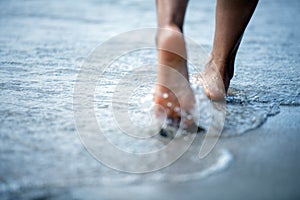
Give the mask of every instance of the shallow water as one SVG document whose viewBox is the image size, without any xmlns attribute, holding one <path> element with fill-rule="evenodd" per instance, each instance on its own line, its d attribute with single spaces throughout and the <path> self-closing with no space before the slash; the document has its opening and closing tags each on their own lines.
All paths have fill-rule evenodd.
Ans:
<svg viewBox="0 0 300 200">
<path fill-rule="evenodd" d="M 53 1 L 45 3 L 38 1 L 28 1 L 20 3 L 8 1 L 1 1 L 0 17 L 0 103 L 0 193 L 25 189 L 38 189 L 45 190 L 50 187 L 71 187 L 75 185 L 141 183 L 156 181 L 181 181 L 203 178 L 226 169 L 234 158 L 227 149 L 215 149 L 210 155 L 200 162 L 197 157 L 200 144 L 204 136 L 202 132 L 196 139 L 197 143 L 177 162 L 170 167 L 152 174 L 139 175 L 120 173 L 103 166 L 89 155 L 82 145 L 76 132 L 73 108 L 73 93 L 77 75 L 84 60 L 97 45 L 114 35 L 134 28 L 155 27 L 155 5 L 150 2 L 131 1 L 127 3 L 115 0 L 109 3 L 105 1 Z M 288 3 L 277 1 L 265 1 L 260 3 L 252 21 L 249 26 L 237 58 L 236 71 L 226 103 L 226 120 L 222 136 L 230 137 L 243 134 L 262 125 L 268 117 L 280 113 L 280 106 L 300 106 L 299 27 L 294 22 L 299 16 L 299 1 L 295 0 Z M 138 66 L 155 60 L 155 51 L 139 51 L 122 58 L 122 62 L 116 62 L 114 67 L 108 69 L 106 81 L 98 81 L 94 98 L 95 114 L 99 123 L 109 137 L 118 145 L 131 151 L 138 150 L 144 152 L 162 147 L 164 143 L 159 139 L 134 143 L 127 138 L 117 137 L 116 127 L 111 126 L 110 108 L 111 91 L 123 75 L 131 71 L 134 63 Z M 186 34 L 209 51 L 213 34 L 214 1 L 199 2 L 191 0 L 186 23 Z M 137 112 L 138 104 L 132 103 L 129 111 L 137 124 L 147 122 L 147 118 L 142 118 L 143 112 Z M 132 102 L 140 102 L 140 94 L 145 94 L 152 89 L 146 86 L 140 88 L 132 98 Z M 196 69 L 191 66 L 191 73 L 197 73 Z M 195 57 L 195 63 L 200 64 Z M 140 19 L 141 14 L 145 20 Z M 274 15 L 268 13 L 279 13 Z"/>
</svg>

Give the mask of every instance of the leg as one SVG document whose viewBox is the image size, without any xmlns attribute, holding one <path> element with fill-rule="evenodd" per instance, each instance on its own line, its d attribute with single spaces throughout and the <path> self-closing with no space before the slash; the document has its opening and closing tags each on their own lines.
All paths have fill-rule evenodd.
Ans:
<svg viewBox="0 0 300 200">
<path fill-rule="evenodd" d="M 194 102 L 193 99 L 193 94 L 188 82 L 188 73 L 186 61 L 186 53 L 185 44 L 183 36 L 183 26 L 185 13 L 188 2 L 188 0 L 156 0 L 157 7 L 158 23 L 158 29 L 156 41 L 157 41 L 158 53 L 158 77 L 157 75 L 158 82 L 155 89 L 155 103 L 161 106 L 167 113 L 168 117 L 173 118 L 181 118 L 179 110 L 183 109 L 187 111 L 191 108 Z M 172 69 L 175 73 L 168 70 L 166 68 Z"/>
<path fill-rule="evenodd" d="M 214 39 L 213 48 L 210 59 L 205 67 L 210 68 L 214 67 L 218 70 L 207 70 L 207 72 L 204 76 L 205 81 L 208 86 L 205 90 L 206 90 L 207 96 L 214 100 L 218 99 L 223 98 L 227 91 L 230 83 L 231 78 L 233 77 L 235 57 L 239 46 L 242 39 L 243 34 L 249 22 L 259 0 L 217 0 L 216 13 L 216 23 Z M 212 78 L 216 72 L 216 71 L 220 73 L 220 79 L 215 78 L 213 81 Z"/>
</svg>

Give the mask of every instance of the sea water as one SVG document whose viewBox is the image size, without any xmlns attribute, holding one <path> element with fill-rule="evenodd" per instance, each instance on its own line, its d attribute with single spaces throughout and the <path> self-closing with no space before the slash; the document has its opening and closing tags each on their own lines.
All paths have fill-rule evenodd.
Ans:
<svg viewBox="0 0 300 200">
<path fill-rule="evenodd" d="M 122 173 L 106 167 L 94 159 L 83 146 L 76 131 L 73 109 L 73 91 L 80 68 L 91 50 L 105 40 L 119 33 L 139 27 L 156 27 L 154 2 L 94 1 L 52 1 L 45 4 L 38 0 L 19 3 L 8 1 L 0 1 L 1 9 L 0 48 L 0 103 L 0 193 L 30 190 L 45 190 L 50 187 L 69 187 L 93 184 L 114 185 L 144 183 L 156 181 L 168 182 L 173 181 L 184 181 L 203 178 L 226 169 L 233 160 L 232 154 L 226 149 L 214 149 L 208 156 L 201 160 L 197 157 L 205 133 L 198 134 L 192 147 L 175 164 L 156 172 L 142 175 Z M 295 18 L 299 18 L 298 1 L 291 1 L 288 5 L 277 1 L 261 2 L 251 24 L 249 26 L 237 58 L 235 73 L 226 100 L 226 119 L 221 137 L 234 137 L 244 134 L 264 124 L 269 117 L 278 114 L 281 106 L 300 106 L 299 37 L 299 27 L 292 24 Z M 111 100 L 114 89 L 124 75 L 129 74 L 137 67 L 155 60 L 155 50 L 137 52 L 118 58 L 105 73 L 105 79 L 97 81 L 93 106 L 98 123 L 112 143 L 128 151 L 146 152 L 163 147 L 167 139 L 157 138 L 135 142 L 121 132 L 115 124 L 111 111 Z M 211 48 L 213 31 L 214 2 L 210 1 L 201 2 L 191 1 L 186 23 L 186 33 L 209 52 Z M 143 107 L 150 99 L 142 100 L 151 92 L 151 86 L 142 84 L 132 93 L 128 110 L 132 121 L 138 126 L 147 125 L 151 118 Z M 204 96 L 201 105 L 204 110 L 200 115 L 204 118 L 203 124 L 210 114 L 203 106 L 211 104 Z M 194 66 L 190 66 L 191 74 L 198 72 L 199 63 L 193 61 Z M 118 100 L 115 105 L 121 109 L 125 106 Z M 280 16 L 267 14 L 281 12 Z M 204 93 L 198 89 L 198 94 Z"/>
</svg>

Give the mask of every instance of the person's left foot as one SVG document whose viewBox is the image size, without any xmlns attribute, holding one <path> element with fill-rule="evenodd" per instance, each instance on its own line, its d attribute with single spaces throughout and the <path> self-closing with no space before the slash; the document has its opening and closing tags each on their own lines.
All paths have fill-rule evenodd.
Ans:
<svg viewBox="0 0 300 200">
<path fill-rule="evenodd" d="M 229 89 L 230 80 L 232 76 L 229 74 L 233 74 L 233 71 L 228 70 L 226 66 L 221 64 L 217 65 L 214 61 L 212 57 L 211 57 L 207 63 L 203 72 L 193 75 L 192 80 L 193 78 L 196 83 L 197 84 L 202 85 L 207 97 L 211 99 L 216 101 L 224 99 L 227 93 L 228 87 Z"/>
</svg>

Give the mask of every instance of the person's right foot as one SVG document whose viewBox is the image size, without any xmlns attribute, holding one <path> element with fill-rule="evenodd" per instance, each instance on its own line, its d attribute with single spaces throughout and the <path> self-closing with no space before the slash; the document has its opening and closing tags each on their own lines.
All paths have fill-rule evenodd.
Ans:
<svg viewBox="0 0 300 200">
<path fill-rule="evenodd" d="M 154 100 L 155 104 L 159 107 L 155 108 L 157 117 L 163 116 L 165 112 L 167 118 L 174 122 L 174 124 L 178 123 L 184 118 L 185 125 L 189 125 L 191 120 L 191 115 L 190 111 L 193 109 L 195 102 L 194 94 L 187 77 L 187 67 L 185 63 L 176 59 L 177 55 L 162 51 L 160 54 L 170 54 L 167 56 L 174 56 L 172 67 L 164 65 L 158 65 L 158 78 L 157 83 L 155 87 Z"/>
<path fill-rule="evenodd" d="M 166 114 L 168 118 L 179 122 L 182 120 L 182 114 L 186 113 L 188 118 L 191 117 L 189 112 L 193 107 L 195 102 L 194 95 L 189 83 L 188 78 L 188 71 L 186 63 L 186 55 L 185 44 L 183 36 L 179 29 L 173 26 L 171 26 L 166 29 L 160 29 L 157 39 L 158 51 L 158 66 L 157 83 L 155 87 L 155 91 L 154 100 L 159 109 L 156 109 L 157 116 L 161 115 L 162 113 Z M 190 119 L 186 120 L 189 121 Z"/>
</svg>

